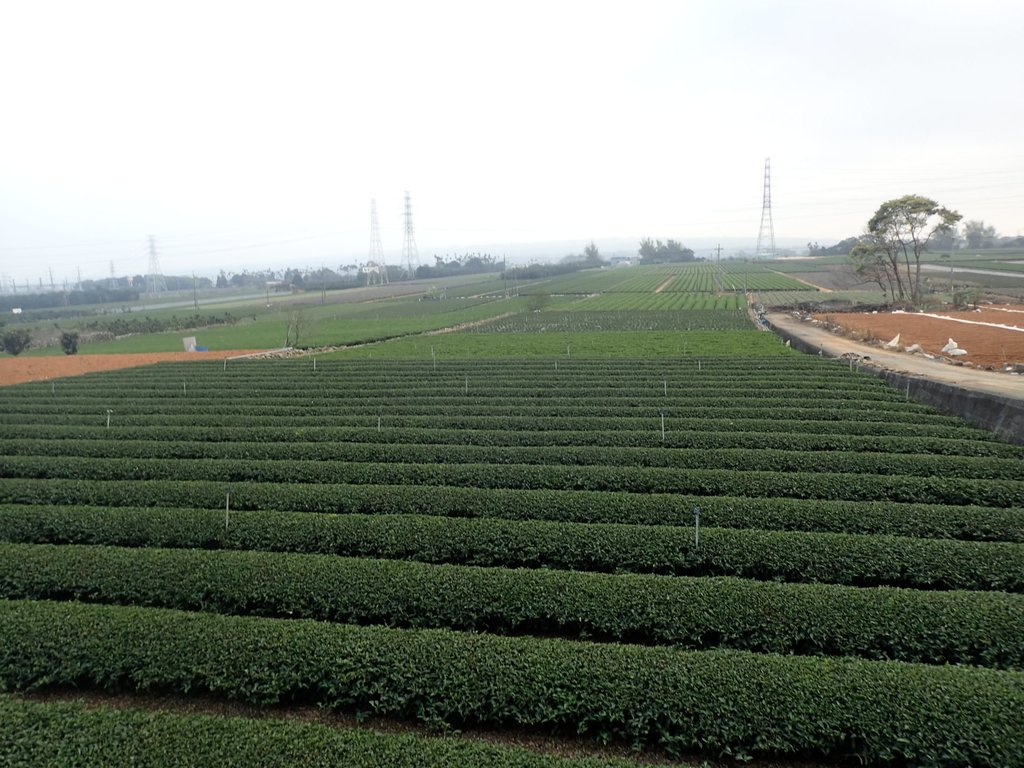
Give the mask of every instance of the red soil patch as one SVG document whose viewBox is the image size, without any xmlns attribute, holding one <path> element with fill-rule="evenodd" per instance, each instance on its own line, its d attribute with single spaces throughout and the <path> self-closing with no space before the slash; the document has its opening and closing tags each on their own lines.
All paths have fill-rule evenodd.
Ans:
<svg viewBox="0 0 1024 768">
<path fill-rule="evenodd" d="M 909 313 L 885 313 L 871 314 L 843 313 L 815 315 L 815 319 L 835 324 L 854 334 L 886 343 L 900 333 L 899 349 L 903 349 L 914 344 L 920 345 L 928 354 L 939 355 L 949 339 L 953 340 L 969 354 L 955 358 L 982 368 L 1001 369 L 1005 363 L 1024 363 L 1024 305 L 1000 308 L 984 308 L 979 311 L 939 311 L 927 314 Z M 993 327 L 997 325 L 1010 326 L 1006 328 Z M 933 318 L 928 314 L 941 315 Z"/>
<path fill-rule="evenodd" d="M 133 353 L 119 354 L 87 354 L 40 357 L 0 357 L 0 386 L 56 378 L 75 376 L 93 372 L 113 370 L 167 361 L 209 361 L 258 352 L 260 350 L 220 351 L 202 352 Z"/>
</svg>

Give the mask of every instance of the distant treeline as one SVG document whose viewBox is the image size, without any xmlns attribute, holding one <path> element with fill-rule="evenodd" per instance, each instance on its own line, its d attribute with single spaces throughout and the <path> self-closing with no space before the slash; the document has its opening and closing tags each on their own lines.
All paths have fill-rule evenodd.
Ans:
<svg viewBox="0 0 1024 768">
<path fill-rule="evenodd" d="M 239 319 L 227 313 L 221 315 L 191 315 L 180 317 L 173 315 L 168 318 L 153 318 L 146 316 L 140 317 L 128 315 L 98 319 L 81 324 L 80 328 L 89 331 L 107 332 L 118 336 L 200 328 L 218 325 L 228 325 L 236 323 Z"/>
<path fill-rule="evenodd" d="M 417 279 L 437 278 L 491 272 L 498 270 L 496 257 L 489 254 L 467 254 L 447 259 L 434 255 L 435 262 L 434 266 L 422 265 L 417 268 L 415 274 Z"/>
<path fill-rule="evenodd" d="M 534 264 L 506 269 L 503 273 L 503 279 L 529 280 L 547 278 L 579 271 L 590 266 L 579 262 L 570 262 L 568 263 L 544 264 Z"/>
<path fill-rule="evenodd" d="M 862 235 L 846 238 L 831 246 L 822 246 L 815 242 L 807 242 L 807 247 L 809 255 L 814 256 L 848 255 L 854 247 L 864 239 Z"/>
<path fill-rule="evenodd" d="M 646 238 L 641 240 L 638 252 L 641 264 L 654 264 L 688 262 L 695 261 L 695 254 L 693 250 L 688 248 L 676 240 L 668 239 L 664 244 L 663 241 Z"/>
<path fill-rule="evenodd" d="M 43 293 L 8 295 L 0 296 L 0 311 L 8 315 L 14 309 L 31 310 L 105 303 L 135 302 L 141 297 L 139 291 L 134 289 L 117 289 L 96 288 L 88 290 L 78 290 Z"/>
</svg>

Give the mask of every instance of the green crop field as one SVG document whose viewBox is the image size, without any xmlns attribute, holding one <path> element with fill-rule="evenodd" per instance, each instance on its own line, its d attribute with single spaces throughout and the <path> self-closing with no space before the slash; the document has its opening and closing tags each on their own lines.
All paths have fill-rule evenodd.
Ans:
<svg viewBox="0 0 1024 768">
<path fill-rule="evenodd" d="M 635 294 L 613 293 L 592 296 L 576 299 L 566 306 L 567 309 L 592 311 L 611 310 L 623 310 L 644 312 L 654 310 L 741 310 L 746 308 L 745 298 L 739 293 L 716 294 L 709 292 L 675 292 L 667 290 L 660 293 Z"/>
<path fill-rule="evenodd" d="M 404 336 L 339 352 L 289 360 L 173 363 L 0 389 L 0 762 L 126 764 L 143 753 L 152 765 L 309 762 L 320 764 L 582 766 L 638 764 L 627 757 L 562 757 L 454 736 L 456 732 L 534 733 L 591 746 L 610 743 L 663 760 L 768 759 L 773 764 L 1020 766 L 1024 740 L 1024 450 L 920 404 L 837 361 L 799 355 L 751 325 L 736 294 L 653 292 L 668 279 L 744 275 L 700 266 L 622 277 L 630 290 L 530 307 L 533 298 L 452 297 L 311 308 L 323 339 Z M 250 712 L 272 705 L 286 711 L 309 706 L 442 732 L 443 736 L 255 719 Z M 247 717 L 151 710 L 150 700 L 193 696 L 246 708 Z M 25 692 L 54 689 L 126 697 L 145 708 L 24 699 Z M 625 303 L 685 299 L 686 307 Z M 273 309 L 251 331 L 277 321 Z"/>
<path fill-rule="evenodd" d="M 289 325 L 298 313 L 302 317 L 304 326 L 299 344 L 305 347 L 359 344 L 486 320 L 525 309 L 528 299 L 480 296 L 423 299 L 416 296 L 369 303 L 318 303 L 313 299 L 270 306 L 250 305 L 233 312 L 234 322 L 186 331 L 134 334 L 113 340 L 83 344 L 80 353 L 113 353 L 182 351 L 182 336 L 195 336 L 199 344 L 210 349 L 274 349 L 284 346 Z M 59 346 L 38 351 L 45 354 L 61 354 Z M 164 317 L 172 317 L 169 310 L 164 312 Z M 190 313 L 177 310 L 182 316 Z"/>
<path fill-rule="evenodd" d="M 751 321 L 744 311 L 736 309 L 693 309 L 686 311 L 638 310 L 634 311 L 614 310 L 588 310 L 588 305 L 581 303 L 578 310 L 527 312 L 490 321 L 474 327 L 475 332 L 535 333 L 544 332 L 629 331 L 743 330 L 751 328 Z"/>
<path fill-rule="evenodd" d="M 619 330 L 570 332 L 553 330 L 545 333 L 459 333 L 409 336 L 380 344 L 369 345 L 334 353 L 349 358 L 417 358 L 428 361 L 433 358 L 554 358 L 589 357 L 606 358 L 707 356 L 725 354 L 781 355 L 790 353 L 775 336 L 750 330 L 738 331 L 652 331 L 640 333 Z"/>
<path fill-rule="evenodd" d="M 839 291 L 817 292 L 804 290 L 796 291 L 760 291 L 756 291 L 756 300 L 767 307 L 788 306 L 793 306 L 805 303 L 824 303 L 829 302 L 854 304 L 880 305 L 886 303 L 888 299 L 887 294 L 879 290 L 875 291 Z"/>
</svg>

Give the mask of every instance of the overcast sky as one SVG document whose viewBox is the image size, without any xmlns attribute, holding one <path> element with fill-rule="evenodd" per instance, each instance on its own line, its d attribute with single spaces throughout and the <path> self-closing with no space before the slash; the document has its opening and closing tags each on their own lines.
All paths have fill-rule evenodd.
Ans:
<svg viewBox="0 0 1024 768">
<path fill-rule="evenodd" d="M 93 277 L 146 271 L 146 236 L 154 234 L 164 274 L 347 263 L 368 257 L 370 198 L 377 198 L 383 246 L 390 260 L 401 252 L 403 191 L 411 190 L 420 257 L 487 244 L 620 237 L 747 238 L 752 249 L 760 223 L 764 161 L 771 157 L 775 236 L 830 243 L 859 232 L 881 201 L 908 193 L 928 195 L 1007 234 L 1024 234 L 1024 44 L 1024 3 L 992 0 L 805 0 L 609 1 L 425 2 L 192 2 L 11 0 L 0 5 L 0 273 L 19 279 Z"/>
</svg>

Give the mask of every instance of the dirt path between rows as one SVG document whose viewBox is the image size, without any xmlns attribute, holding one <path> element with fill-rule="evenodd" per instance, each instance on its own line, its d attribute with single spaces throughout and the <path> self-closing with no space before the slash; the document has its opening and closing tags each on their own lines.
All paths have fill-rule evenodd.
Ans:
<svg viewBox="0 0 1024 768">
<path fill-rule="evenodd" d="M 768 271 L 788 278 L 815 289 L 815 290 L 827 293 L 833 292 L 833 289 L 818 285 L 809 281 L 796 276 L 796 275 L 779 271 L 778 270 L 768 269 Z"/>
<path fill-rule="evenodd" d="M 450 333 L 477 327 L 512 316 L 518 313 L 512 312 L 502 314 L 480 320 L 471 321 L 452 326 L 426 331 L 419 335 L 429 336 Z"/>
<path fill-rule="evenodd" d="M 223 699 L 200 693 L 185 696 L 166 693 L 104 692 L 62 688 L 49 688 L 45 690 L 13 694 L 18 698 L 39 703 L 65 702 L 75 703 L 92 710 L 136 710 L 184 715 L 245 718 L 252 720 L 280 721 L 317 724 L 332 728 L 365 730 L 385 734 L 405 734 L 426 739 L 441 739 L 441 735 L 419 723 L 377 715 L 359 718 L 349 713 L 306 704 L 277 704 L 261 706 Z M 535 754 L 573 759 L 620 760 L 630 765 L 671 767 L 709 764 L 696 753 L 682 760 L 673 759 L 653 748 L 638 752 L 620 741 L 604 744 L 585 734 L 548 734 L 544 728 L 524 726 L 499 728 L 466 724 L 446 738 L 527 750 Z M 824 764 L 809 761 L 763 758 L 744 762 L 750 768 L 827 768 Z M 829 762 L 831 768 L 845 762 Z"/>
<path fill-rule="evenodd" d="M 671 275 L 655 288 L 654 293 L 659 294 L 664 291 L 671 282 L 675 279 L 676 275 Z"/>
<path fill-rule="evenodd" d="M 784 313 L 769 313 L 765 316 L 776 327 L 797 336 L 831 356 L 851 354 L 870 358 L 870 362 L 879 367 L 897 372 L 910 374 L 959 387 L 1024 402 L 1024 379 L 1020 376 L 953 365 L 940 361 L 883 349 L 840 336 Z"/>
<path fill-rule="evenodd" d="M 261 350 L 220 350 L 204 352 L 129 353 L 117 354 L 86 354 L 34 357 L 0 357 L 0 386 L 81 375 L 94 372 L 115 370 L 169 361 L 180 362 L 191 362 L 212 361 L 261 352 Z"/>
</svg>

